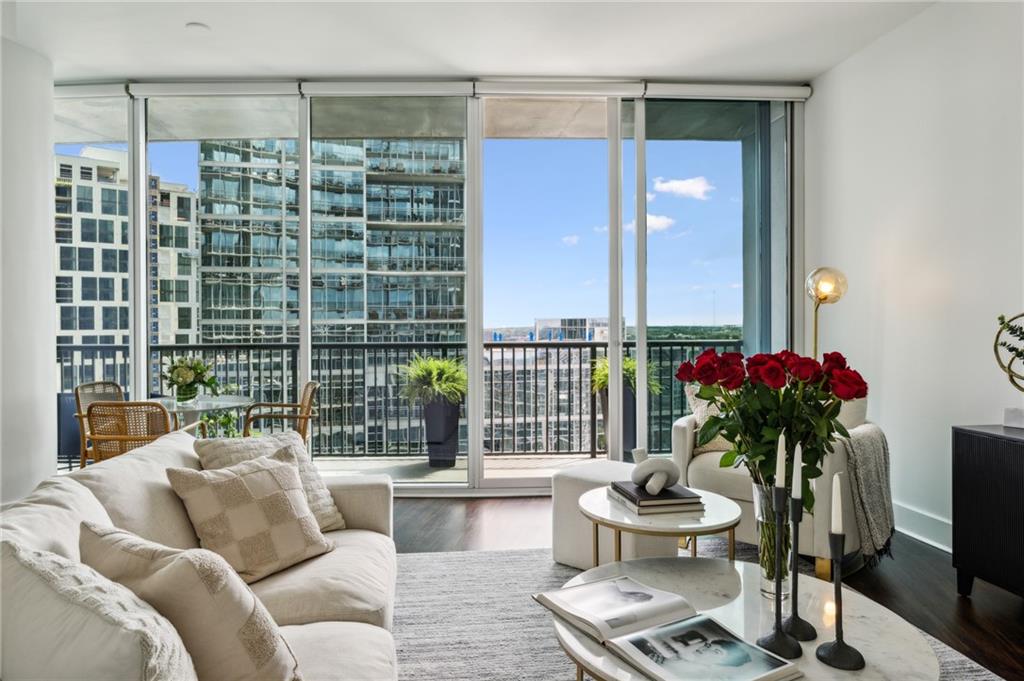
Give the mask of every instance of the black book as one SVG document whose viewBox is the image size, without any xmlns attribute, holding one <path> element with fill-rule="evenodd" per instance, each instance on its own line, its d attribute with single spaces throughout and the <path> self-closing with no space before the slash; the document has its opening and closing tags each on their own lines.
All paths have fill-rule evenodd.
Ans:
<svg viewBox="0 0 1024 681">
<path fill-rule="evenodd" d="M 638 506 L 645 506 L 669 504 L 673 505 L 688 504 L 701 504 L 701 498 L 699 494 L 687 488 L 677 484 L 663 490 L 658 495 L 651 495 L 642 487 L 630 481 L 616 481 L 611 483 L 612 489 L 627 500 Z"/>
</svg>

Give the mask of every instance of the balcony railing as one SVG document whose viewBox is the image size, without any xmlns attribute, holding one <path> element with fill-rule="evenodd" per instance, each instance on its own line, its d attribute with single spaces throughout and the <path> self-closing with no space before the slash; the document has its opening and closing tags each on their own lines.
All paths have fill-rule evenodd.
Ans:
<svg viewBox="0 0 1024 681">
<path fill-rule="evenodd" d="M 483 449 L 486 456 L 529 454 L 587 454 L 595 456 L 604 451 L 604 418 L 599 397 L 590 389 L 593 363 L 607 354 L 606 342 L 563 341 L 559 342 L 485 342 L 483 364 L 484 416 Z M 402 456 L 426 454 L 421 406 L 400 396 L 406 379 L 400 369 L 415 355 L 465 358 L 466 348 L 462 343 L 313 343 L 311 360 L 312 378 L 321 383 L 311 442 L 313 456 Z M 149 394 L 171 394 L 159 378 L 159 368 L 178 356 L 199 356 L 214 363 L 217 380 L 258 401 L 293 402 L 297 400 L 298 344 L 215 344 L 151 346 Z M 741 340 L 653 340 L 647 342 L 650 373 L 662 386 L 660 394 L 648 394 L 648 439 L 651 452 L 670 452 L 672 422 L 687 410 L 681 384 L 673 379 L 677 365 L 712 346 L 721 352 L 740 349 Z M 60 372 L 59 392 L 70 392 L 80 382 L 111 379 L 126 385 L 130 359 L 127 346 L 59 346 L 57 355 Z M 466 413 L 463 407 L 460 429 L 460 451 L 467 452 Z M 635 355 L 635 342 L 626 342 L 626 353 Z"/>
</svg>

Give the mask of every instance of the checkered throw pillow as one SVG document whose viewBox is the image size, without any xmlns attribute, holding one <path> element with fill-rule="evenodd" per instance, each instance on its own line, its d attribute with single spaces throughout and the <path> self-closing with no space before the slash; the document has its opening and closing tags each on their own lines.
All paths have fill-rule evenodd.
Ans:
<svg viewBox="0 0 1024 681">
<path fill-rule="evenodd" d="M 222 555 L 248 584 L 295 564 L 331 550 L 332 546 L 322 534 L 306 500 L 293 453 L 287 448 L 270 456 L 262 457 L 217 470 L 167 469 L 167 477 L 176 494 L 182 499 L 202 547 Z"/>
</svg>

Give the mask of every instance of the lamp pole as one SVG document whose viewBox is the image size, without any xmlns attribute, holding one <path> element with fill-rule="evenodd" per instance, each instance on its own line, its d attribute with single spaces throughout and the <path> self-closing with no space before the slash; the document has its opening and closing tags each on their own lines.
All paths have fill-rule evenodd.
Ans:
<svg viewBox="0 0 1024 681">
<path fill-rule="evenodd" d="M 818 329 L 819 309 L 821 305 L 821 301 L 820 298 L 816 298 L 814 302 L 813 319 L 813 334 L 812 357 L 817 360 L 818 352 Z"/>
</svg>

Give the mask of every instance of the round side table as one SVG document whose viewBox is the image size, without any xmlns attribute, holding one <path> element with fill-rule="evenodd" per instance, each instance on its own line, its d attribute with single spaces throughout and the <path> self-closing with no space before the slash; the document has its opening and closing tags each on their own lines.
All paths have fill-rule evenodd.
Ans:
<svg viewBox="0 0 1024 681">
<path fill-rule="evenodd" d="M 593 557 L 595 565 L 599 565 L 599 527 L 604 526 L 613 530 L 614 544 L 614 560 L 621 561 L 621 532 L 637 534 L 689 538 L 691 558 L 696 556 L 696 540 L 697 536 L 718 534 L 726 532 L 728 536 L 728 557 L 731 562 L 735 556 L 735 528 L 740 523 L 741 510 L 738 504 L 722 495 L 702 490 L 694 489 L 701 497 L 704 507 L 703 513 L 662 513 L 639 515 L 608 496 L 607 486 L 588 491 L 580 496 L 578 504 L 581 512 L 593 522 Z"/>
</svg>

